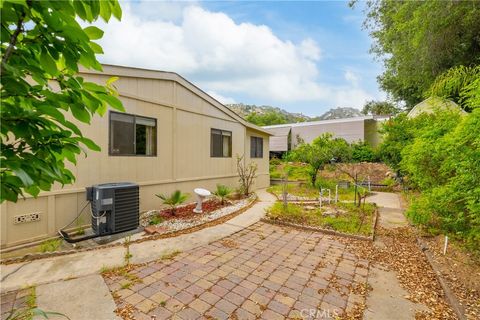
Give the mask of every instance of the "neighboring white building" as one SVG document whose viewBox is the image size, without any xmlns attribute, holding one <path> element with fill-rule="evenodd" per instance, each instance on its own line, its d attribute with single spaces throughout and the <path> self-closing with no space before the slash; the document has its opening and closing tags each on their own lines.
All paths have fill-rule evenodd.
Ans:
<svg viewBox="0 0 480 320">
<path fill-rule="evenodd" d="M 379 124 L 388 119 L 390 116 L 364 116 L 360 117 L 317 121 L 309 122 L 295 123 L 267 126 L 262 127 L 274 135 L 270 137 L 270 152 L 275 153 L 282 153 L 294 149 L 300 139 L 307 143 L 311 143 L 316 138 L 324 133 L 331 133 L 334 137 L 343 138 L 348 142 L 365 141 L 373 146 L 377 146 L 381 139 L 379 132 Z"/>
</svg>

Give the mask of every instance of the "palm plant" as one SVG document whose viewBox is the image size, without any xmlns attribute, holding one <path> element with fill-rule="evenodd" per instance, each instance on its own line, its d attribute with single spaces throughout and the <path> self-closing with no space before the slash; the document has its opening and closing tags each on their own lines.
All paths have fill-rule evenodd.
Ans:
<svg viewBox="0 0 480 320">
<path fill-rule="evenodd" d="M 179 190 L 175 190 L 171 195 L 160 194 L 156 194 L 156 196 L 160 198 L 163 202 L 163 204 L 170 206 L 171 210 L 171 213 L 174 217 L 177 206 L 185 202 L 188 197 L 188 193 L 183 193 Z"/>
<path fill-rule="evenodd" d="M 232 190 L 226 186 L 221 184 L 217 184 L 216 189 L 213 193 L 216 197 L 220 199 L 222 205 L 224 205 L 226 199 L 232 192 Z"/>
</svg>

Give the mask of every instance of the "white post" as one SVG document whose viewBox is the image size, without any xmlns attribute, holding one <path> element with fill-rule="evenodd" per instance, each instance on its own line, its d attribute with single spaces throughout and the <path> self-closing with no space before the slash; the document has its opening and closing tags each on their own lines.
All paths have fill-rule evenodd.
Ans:
<svg viewBox="0 0 480 320">
<path fill-rule="evenodd" d="M 444 244 L 443 255 L 447 255 L 446 254 L 448 242 L 448 236 L 445 236 L 445 240 Z"/>
<path fill-rule="evenodd" d="M 368 189 L 370 193 L 371 191 L 371 183 L 370 176 L 368 176 Z"/>
<path fill-rule="evenodd" d="M 331 189 L 328 189 L 328 203 L 331 204 Z"/>
<path fill-rule="evenodd" d="M 338 201 L 338 184 L 336 185 L 335 198 L 335 203 L 339 202 Z"/>
<path fill-rule="evenodd" d="M 319 196 L 319 204 L 321 210 L 322 207 L 322 203 L 323 193 L 323 189 L 320 189 Z"/>
</svg>

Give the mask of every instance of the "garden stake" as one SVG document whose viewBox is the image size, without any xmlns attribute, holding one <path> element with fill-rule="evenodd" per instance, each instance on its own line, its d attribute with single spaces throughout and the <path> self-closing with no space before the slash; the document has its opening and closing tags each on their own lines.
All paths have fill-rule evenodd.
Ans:
<svg viewBox="0 0 480 320">
<path fill-rule="evenodd" d="M 335 193 L 335 203 L 339 202 L 338 201 L 338 185 L 337 183 L 335 190 L 336 190 Z"/>
<path fill-rule="evenodd" d="M 446 254 L 448 242 L 448 236 L 445 236 L 445 240 L 444 244 L 443 255 L 447 255 Z"/>
</svg>

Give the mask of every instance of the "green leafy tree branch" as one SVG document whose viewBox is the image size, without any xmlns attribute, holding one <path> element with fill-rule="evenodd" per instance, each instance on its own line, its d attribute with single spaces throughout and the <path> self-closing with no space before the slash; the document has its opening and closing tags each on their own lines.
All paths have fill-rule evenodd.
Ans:
<svg viewBox="0 0 480 320">
<path fill-rule="evenodd" d="M 47 192 L 56 181 L 63 185 L 72 183 L 75 178 L 71 171 L 66 168 L 65 161 L 76 164 L 76 157 L 87 150 L 100 151 L 99 145 L 85 137 L 77 126 L 78 122 L 89 123 L 95 114 L 104 115 L 108 106 L 123 111 L 123 107 L 112 84 L 117 79 L 111 78 L 104 86 L 85 81 L 79 74 L 79 65 L 101 72 L 102 68 L 95 55 L 103 53 L 102 48 L 94 41 L 103 37 L 103 31 L 94 26 L 82 27 L 76 20 L 92 23 L 100 18 L 107 22 L 113 16 L 120 20 L 122 12 L 118 0 L 92 1 L 59 1 L 5 0 L 0 2 L 1 14 L 1 110 L 1 153 L 0 157 L 1 201 L 15 201 L 26 193 L 36 197 L 42 190 Z"/>
<path fill-rule="evenodd" d="M 325 133 L 315 139 L 310 144 L 304 143 L 301 144 L 288 155 L 288 160 L 299 161 L 309 164 L 308 172 L 312 186 L 316 185 L 317 176 L 319 171 L 332 161 L 337 161 L 339 162 L 351 160 L 351 148 L 345 140 L 340 138 L 333 138 L 332 134 L 328 133 Z"/>
</svg>

